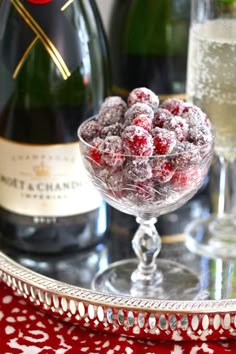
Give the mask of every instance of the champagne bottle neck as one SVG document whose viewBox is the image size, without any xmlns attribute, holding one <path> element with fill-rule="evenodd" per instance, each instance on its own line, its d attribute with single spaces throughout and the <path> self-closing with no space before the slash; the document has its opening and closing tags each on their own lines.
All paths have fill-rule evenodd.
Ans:
<svg viewBox="0 0 236 354">
<path fill-rule="evenodd" d="M 41 43 L 60 73 L 63 79 L 67 79 L 71 74 L 81 63 L 83 55 L 83 46 L 78 36 L 76 29 L 68 19 L 67 14 L 71 5 L 65 6 L 65 0 L 50 1 L 39 7 L 40 2 L 16 0 L 12 0 L 12 7 L 15 10 L 10 18 L 5 30 L 1 43 L 4 62 L 14 78 L 17 76 L 24 62 L 30 54 L 34 47 L 39 42 Z M 18 24 L 17 34 L 15 30 L 15 24 Z"/>
</svg>

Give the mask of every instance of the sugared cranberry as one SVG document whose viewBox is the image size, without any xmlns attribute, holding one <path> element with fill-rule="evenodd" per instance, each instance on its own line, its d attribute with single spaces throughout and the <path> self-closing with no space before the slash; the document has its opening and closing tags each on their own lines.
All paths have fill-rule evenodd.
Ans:
<svg viewBox="0 0 236 354">
<path fill-rule="evenodd" d="M 143 114 L 138 116 L 133 119 L 132 125 L 136 125 L 141 127 L 149 132 L 151 131 L 152 123 L 152 121 L 145 115 Z"/>
<path fill-rule="evenodd" d="M 152 130 L 154 153 L 158 155 L 162 155 L 171 153 L 173 149 L 176 144 L 176 140 L 175 133 L 166 129 L 157 127 Z"/>
<path fill-rule="evenodd" d="M 152 120 L 154 116 L 154 112 L 152 108 L 147 104 L 145 103 L 138 102 L 129 107 L 125 113 L 125 125 L 131 125 L 134 118 L 143 114 L 147 116 L 150 120 Z"/>
<path fill-rule="evenodd" d="M 141 127 L 133 125 L 129 125 L 131 126 L 126 127 L 122 134 L 123 148 L 126 154 L 130 155 L 139 156 L 148 156 L 152 155 L 153 149 L 153 141 L 152 137 L 146 130 Z"/>
<path fill-rule="evenodd" d="M 124 115 L 127 108 L 125 101 L 121 98 L 117 96 L 111 96 L 106 98 L 106 99 L 101 106 L 101 107 L 98 114 L 98 123 L 102 126 L 107 126 L 113 124 L 117 122 L 123 122 L 124 120 Z"/>
<path fill-rule="evenodd" d="M 193 127 L 201 124 L 205 124 L 206 120 L 206 114 L 202 112 L 202 110 L 196 106 L 188 104 L 190 105 L 187 105 L 186 103 L 186 106 L 183 111 L 182 114 L 182 118 L 186 120 L 186 121 L 189 125 L 189 127 Z"/>
<path fill-rule="evenodd" d="M 101 147 L 103 143 L 103 139 L 102 139 L 98 137 L 91 142 L 91 146 L 88 148 L 87 155 L 90 162 L 92 163 L 93 167 L 101 167 L 104 165 L 104 161 L 102 156 Z"/>
<path fill-rule="evenodd" d="M 166 121 L 165 122 L 163 126 L 165 128 L 169 130 L 174 132 L 177 140 L 181 142 L 187 139 L 189 131 L 189 126 L 187 122 L 182 118 L 178 116 L 172 116 L 172 118 Z"/>
<path fill-rule="evenodd" d="M 191 170 L 177 171 L 175 172 L 170 182 L 173 188 L 178 190 L 182 190 L 186 188 L 193 187 L 191 186 L 196 185 L 201 177 L 201 171 L 198 169 L 189 169 Z"/>
<path fill-rule="evenodd" d="M 157 95 L 152 91 L 149 89 L 145 87 L 139 87 L 141 88 L 136 88 L 131 91 L 128 96 L 127 102 L 129 107 L 138 102 L 140 102 L 148 104 L 154 111 L 158 108 L 159 104 L 159 99 Z"/>
<path fill-rule="evenodd" d="M 174 99 L 170 98 L 162 102 L 161 108 L 167 109 L 169 111 L 174 115 L 179 115 L 180 117 L 182 113 L 185 108 L 185 104 L 184 101 L 178 99 L 172 98 Z"/>
<path fill-rule="evenodd" d="M 210 130 L 207 126 L 203 125 L 197 125 L 199 126 L 195 126 L 189 129 L 189 141 L 198 146 L 204 145 L 212 141 L 212 134 Z"/>
<path fill-rule="evenodd" d="M 193 167 L 200 163 L 201 159 L 201 156 L 198 148 L 193 144 L 187 141 L 183 141 L 185 142 L 178 142 L 173 150 L 173 155 L 171 161 L 172 165 L 178 170 L 183 170 L 187 168 Z"/>
<path fill-rule="evenodd" d="M 148 161 L 149 160 L 141 159 L 135 159 L 129 158 L 124 165 L 124 174 L 127 179 L 131 181 L 138 182 L 143 182 L 150 179 L 152 176 L 152 169 Z"/>
<path fill-rule="evenodd" d="M 125 159 L 123 150 L 122 145 L 122 141 L 120 137 L 118 136 L 107 136 L 104 140 L 101 146 L 102 152 L 102 156 L 107 165 L 114 167 L 117 167 L 122 165 Z"/>
<path fill-rule="evenodd" d="M 127 187 L 126 198 L 129 200 L 133 203 L 143 206 L 143 203 L 152 201 L 155 199 L 155 195 L 156 193 L 154 188 L 153 187 L 153 183 L 152 179 L 147 181 L 143 182 L 132 183 L 132 188 L 128 188 L 129 186 L 127 183 Z"/>
<path fill-rule="evenodd" d="M 101 129 L 100 126 L 96 120 L 90 120 L 84 124 L 81 133 L 82 138 L 87 142 L 89 142 L 95 138 L 98 137 Z"/>
<path fill-rule="evenodd" d="M 154 114 L 153 123 L 153 127 L 163 127 L 164 123 L 168 120 L 172 118 L 172 114 L 167 110 L 163 108 L 158 108 Z"/>
<path fill-rule="evenodd" d="M 122 192 L 123 184 L 123 173 L 121 169 L 116 169 L 114 170 L 110 168 L 104 168 L 98 172 L 98 176 L 103 183 L 106 187 L 107 194 L 113 196 L 117 198 L 121 198 L 123 196 Z"/>
<path fill-rule="evenodd" d="M 120 123 L 116 123 L 103 127 L 102 128 L 100 132 L 100 137 L 103 139 L 108 136 L 120 136 L 122 129 L 122 124 Z"/>
<path fill-rule="evenodd" d="M 169 181 L 170 181 L 174 174 L 174 169 L 171 163 L 166 159 L 160 158 L 153 158 L 150 163 L 152 168 L 152 171 L 153 179 L 156 181 L 154 182 L 165 183 Z"/>
</svg>

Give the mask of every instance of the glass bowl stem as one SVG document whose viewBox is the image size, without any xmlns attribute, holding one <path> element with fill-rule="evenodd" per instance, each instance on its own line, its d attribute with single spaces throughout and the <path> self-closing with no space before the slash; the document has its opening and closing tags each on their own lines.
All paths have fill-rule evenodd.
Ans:
<svg viewBox="0 0 236 354">
<path fill-rule="evenodd" d="M 157 222 L 157 218 L 153 217 L 149 218 L 136 217 L 136 221 L 140 224 L 133 238 L 132 242 L 132 246 L 135 253 L 139 261 L 139 263 L 136 269 L 131 276 L 131 280 L 135 288 L 142 289 L 145 287 L 152 287 L 156 286 L 161 283 L 163 278 L 162 273 L 158 271 L 157 266 L 156 260 L 159 253 L 161 249 L 161 239 L 156 229 L 155 224 Z"/>
</svg>

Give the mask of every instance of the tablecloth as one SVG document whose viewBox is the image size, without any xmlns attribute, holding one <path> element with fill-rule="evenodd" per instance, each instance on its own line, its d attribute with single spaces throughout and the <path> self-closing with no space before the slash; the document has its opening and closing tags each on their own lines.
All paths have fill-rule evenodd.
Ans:
<svg viewBox="0 0 236 354">
<path fill-rule="evenodd" d="M 232 353 L 236 353 L 236 341 L 214 342 L 170 342 L 148 341 L 95 332 L 59 321 L 55 318 L 38 311 L 37 309 L 29 304 L 22 298 L 13 293 L 13 291 L 0 281 L 0 354 L 74 354 L 78 353 L 93 354 L 103 353 L 106 354 L 165 354 L 169 353 L 174 354 L 203 354 L 208 353 L 213 354 Z"/>
</svg>

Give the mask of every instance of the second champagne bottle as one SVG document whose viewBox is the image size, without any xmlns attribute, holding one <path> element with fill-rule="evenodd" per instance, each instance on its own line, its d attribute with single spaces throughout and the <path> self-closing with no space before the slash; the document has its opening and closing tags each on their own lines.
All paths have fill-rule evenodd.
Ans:
<svg viewBox="0 0 236 354">
<path fill-rule="evenodd" d="M 188 35 L 190 11 L 190 0 L 115 0 L 112 11 L 109 29 L 109 37 L 111 52 L 112 69 L 113 79 L 113 90 L 114 94 L 119 94 L 126 98 L 129 91 L 136 87 L 146 86 L 159 95 L 161 100 L 166 98 L 173 94 L 182 98 L 184 97 L 186 76 L 186 66 Z"/>
</svg>

